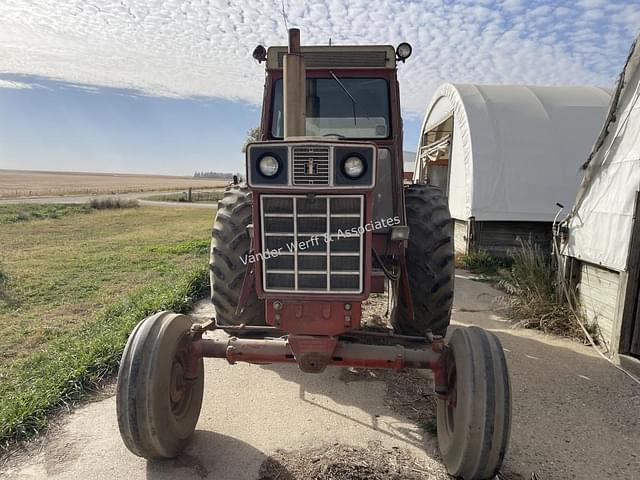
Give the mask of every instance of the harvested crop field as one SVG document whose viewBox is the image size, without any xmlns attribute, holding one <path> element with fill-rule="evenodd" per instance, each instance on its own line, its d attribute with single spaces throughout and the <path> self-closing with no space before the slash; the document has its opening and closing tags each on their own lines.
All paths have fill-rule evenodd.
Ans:
<svg viewBox="0 0 640 480">
<path fill-rule="evenodd" d="M 26 171 L 16 170 L 0 170 L 0 198 L 12 198 L 40 196 L 85 195 L 154 191 L 181 190 L 189 188 L 200 189 L 220 187 L 227 184 L 229 180 L 209 178 L 197 178 L 182 176 L 172 176 L 106 173 L 66 172 Z"/>
</svg>

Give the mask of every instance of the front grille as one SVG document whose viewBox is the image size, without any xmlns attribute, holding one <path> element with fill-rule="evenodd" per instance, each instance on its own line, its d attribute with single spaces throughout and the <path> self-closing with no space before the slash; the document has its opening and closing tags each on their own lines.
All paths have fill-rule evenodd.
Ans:
<svg viewBox="0 0 640 480">
<path fill-rule="evenodd" d="M 363 226 L 363 195 L 317 195 L 312 198 L 303 196 L 261 195 L 262 238 L 263 252 L 272 252 L 276 250 L 277 254 L 263 253 L 263 287 L 266 292 L 333 293 L 362 293 L 363 237 L 350 231 Z"/>
<path fill-rule="evenodd" d="M 325 146 L 295 146 L 292 148 L 293 164 L 293 185 L 328 185 L 330 176 L 329 167 L 329 147 Z"/>
</svg>

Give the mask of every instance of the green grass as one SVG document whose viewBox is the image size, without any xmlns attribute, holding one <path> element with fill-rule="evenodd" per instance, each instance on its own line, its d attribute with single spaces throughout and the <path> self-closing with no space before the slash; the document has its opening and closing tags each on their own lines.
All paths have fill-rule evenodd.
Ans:
<svg viewBox="0 0 640 480">
<path fill-rule="evenodd" d="M 54 220 L 73 215 L 92 213 L 95 210 L 108 209 L 131 208 L 139 206 L 137 200 L 107 197 L 93 199 L 85 204 L 16 204 L 0 205 L 0 226 L 36 220 Z"/>
<path fill-rule="evenodd" d="M 16 440 L 28 438 L 46 426 L 47 414 L 61 404 L 76 400 L 85 392 L 100 384 L 105 377 L 116 372 L 127 336 L 136 324 L 145 317 L 160 310 L 171 310 L 185 313 L 192 304 L 193 300 L 202 295 L 207 286 L 207 271 L 204 266 L 188 272 L 175 272 L 175 277 L 170 282 L 159 282 L 138 289 L 121 300 L 100 311 L 92 320 L 52 342 L 46 350 L 35 353 L 0 371 L 0 446 L 5 446 Z"/>
<path fill-rule="evenodd" d="M 72 215 L 91 213 L 92 209 L 89 205 L 79 204 L 11 204 L 7 205 L 0 205 L 0 226 L 36 220 L 57 219 Z"/>
<path fill-rule="evenodd" d="M 194 254 L 203 255 L 208 253 L 210 248 L 211 242 L 208 238 L 204 240 L 192 240 L 186 241 L 173 245 L 161 245 L 148 247 L 148 251 L 152 252 L 168 254 Z"/>
<path fill-rule="evenodd" d="M 106 375 L 114 372 L 128 333 L 136 323 L 150 313 L 163 309 L 185 310 L 206 285 L 209 238 L 214 209 L 144 207 L 129 209 L 91 210 L 80 215 L 70 214 L 53 219 L 32 220 L 0 225 L 0 279 L 7 292 L 0 299 L 0 444 L 32 435 L 45 424 L 46 414 L 64 401 L 76 398 Z"/>
<path fill-rule="evenodd" d="M 466 268 L 472 272 L 487 278 L 495 277 L 501 270 L 508 269 L 513 265 L 513 258 L 501 258 L 495 257 L 482 250 L 478 250 L 465 254 L 460 255 L 456 257 L 456 263 L 460 266 Z"/>
</svg>

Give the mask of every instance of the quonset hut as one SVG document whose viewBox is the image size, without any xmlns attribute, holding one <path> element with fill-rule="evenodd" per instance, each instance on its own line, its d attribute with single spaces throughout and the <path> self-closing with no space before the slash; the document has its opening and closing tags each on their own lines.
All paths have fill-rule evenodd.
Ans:
<svg viewBox="0 0 640 480">
<path fill-rule="evenodd" d="M 479 85 L 446 83 L 437 89 L 428 107 L 423 123 L 416 156 L 414 182 L 438 185 L 448 195 L 450 211 L 455 223 L 455 250 L 462 253 L 475 249 L 481 249 L 498 256 L 505 256 L 509 250 L 520 246 L 520 240 L 530 239 L 548 251 L 551 244 L 551 225 L 558 210 L 556 202 L 568 206 L 572 204 L 581 178 L 581 167 L 604 120 L 611 94 L 605 89 L 589 86 L 569 86 Z"/>
</svg>

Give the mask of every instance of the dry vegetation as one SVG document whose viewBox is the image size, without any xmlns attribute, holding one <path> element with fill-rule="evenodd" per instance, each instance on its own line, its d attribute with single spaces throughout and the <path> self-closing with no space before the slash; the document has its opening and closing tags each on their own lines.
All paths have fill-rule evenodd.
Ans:
<svg viewBox="0 0 640 480">
<path fill-rule="evenodd" d="M 410 452 L 395 446 L 389 447 L 376 442 L 369 442 L 366 448 L 352 446 L 338 443 L 289 451 L 279 450 L 265 460 L 261 466 L 258 480 L 425 480 L 448 479 L 449 477 L 442 469 L 413 457 Z M 364 381 L 380 381 L 386 384 L 385 404 L 401 416 L 416 424 L 429 434 L 436 435 L 436 396 L 433 389 L 433 384 L 427 376 L 411 370 L 398 372 L 394 371 L 344 368 L 340 375 L 340 380 L 345 382 Z"/>
<path fill-rule="evenodd" d="M 198 178 L 175 176 L 120 174 L 69 172 L 54 172 L 34 171 L 0 170 L 0 198 L 13 198 L 37 196 L 84 195 L 173 190 L 182 190 L 190 187 L 198 189 L 219 187 L 228 184 L 227 180 L 207 178 Z"/>
<path fill-rule="evenodd" d="M 514 252 L 513 264 L 510 270 L 502 276 L 499 285 L 506 293 L 506 298 L 511 316 L 517 325 L 524 328 L 533 328 L 548 333 L 585 340 L 585 336 L 576 316 L 580 309 L 573 298 L 574 305 L 570 305 L 564 298 L 559 298 L 558 294 L 559 286 L 556 280 L 556 272 L 548 257 L 543 254 L 539 247 L 528 242 L 523 242 L 520 250 Z M 590 323 L 584 318 L 579 318 L 591 336 L 598 337 L 597 323 Z"/>
<path fill-rule="evenodd" d="M 132 199 L 128 199 L 116 197 L 104 197 L 102 198 L 97 198 L 91 199 L 88 205 L 93 209 L 99 210 L 112 209 L 135 208 L 139 206 L 138 200 Z"/>
<path fill-rule="evenodd" d="M 426 480 L 447 479 L 447 475 L 413 457 L 410 453 L 397 447 L 386 447 L 378 442 L 370 442 L 366 448 L 362 448 L 339 444 L 309 448 L 293 451 L 277 451 L 262 464 L 259 474 L 259 480 Z"/>
<path fill-rule="evenodd" d="M 494 257 L 483 251 L 475 251 L 468 254 L 460 255 L 456 258 L 457 266 L 465 268 L 478 275 L 482 279 L 490 282 L 505 292 L 504 300 L 508 308 L 507 313 L 516 325 L 523 328 L 537 329 L 547 333 L 584 340 L 585 336 L 575 315 L 581 311 L 574 298 L 571 305 L 563 298 L 559 298 L 555 270 L 548 255 L 544 254 L 540 248 L 529 241 L 523 241 L 520 248 L 511 252 L 511 257 L 504 259 Z M 598 337 L 597 324 L 592 324 L 580 318 L 590 335 Z"/>
</svg>

